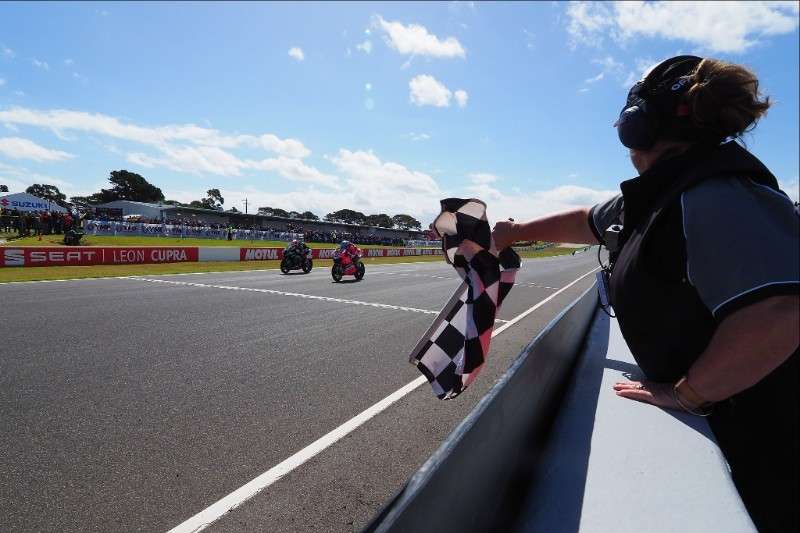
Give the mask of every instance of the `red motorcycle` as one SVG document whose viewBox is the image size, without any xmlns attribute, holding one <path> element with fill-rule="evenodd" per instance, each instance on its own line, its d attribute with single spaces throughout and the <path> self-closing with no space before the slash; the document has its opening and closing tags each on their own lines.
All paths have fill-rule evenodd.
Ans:
<svg viewBox="0 0 800 533">
<path fill-rule="evenodd" d="M 365 266 L 360 260 L 360 256 L 356 255 L 352 256 L 347 253 L 343 253 L 337 249 L 333 256 L 334 263 L 331 270 L 332 277 L 335 282 L 341 281 L 342 277 L 346 275 L 353 275 L 355 279 L 360 281 L 364 277 L 365 271 Z"/>
</svg>

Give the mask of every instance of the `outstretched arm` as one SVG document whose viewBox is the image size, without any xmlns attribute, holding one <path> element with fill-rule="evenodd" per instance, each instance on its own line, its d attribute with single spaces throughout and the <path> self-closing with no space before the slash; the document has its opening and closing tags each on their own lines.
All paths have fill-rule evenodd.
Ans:
<svg viewBox="0 0 800 533">
<path fill-rule="evenodd" d="M 505 248 L 518 241 L 531 241 L 535 240 L 553 242 L 563 242 L 597 244 L 597 240 L 589 225 L 589 207 L 566 211 L 535 219 L 529 222 L 517 223 L 510 221 L 501 221 L 496 223 L 493 232 L 494 241 L 498 250 Z"/>
</svg>

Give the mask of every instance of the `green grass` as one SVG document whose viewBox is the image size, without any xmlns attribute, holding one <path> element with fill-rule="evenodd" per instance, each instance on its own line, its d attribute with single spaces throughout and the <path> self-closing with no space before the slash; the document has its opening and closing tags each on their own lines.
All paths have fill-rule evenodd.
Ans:
<svg viewBox="0 0 800 533">
<path fill-rule="evenodd" d="M 80 243 L 84 246 L 186 246 L 231 247 L 286 247 L 287 241 L 237 240 L 230 241 L 224 240 L 193 238 L 189 238 L 130 236 L 102 236 L 86 235 Z M 5 244 L 7 246 L 63 246 L 63 235 L 43 235 L 40 242 L 37 237 L 24 237 Z M 308 243 L 310 248 L 334 248 L 338 244 L 330 243 L 313 243 Z M 362 245 L 361 248 L 382 248 L 393 247 L 383 245 Z"/>
<path fill-rule="evenodd" d="M 112 265 L 12 268 L 0 268 L 0 283 L 27 281 L 94 278 L 126 276 L 140 276 L 183 273 L 242 271 L 279 268 L 279 261 L 253 261 L 249 262 L 212 262 L 157 264 L 153 265 Z M 395 263 L 443 261 L 442 256 L 411 256 L 406 257 L 364 258 L 364 264 L 391 264 Z M 570 254 L 574 248 L 558 248 L 520 254 L 524 258 L 546 257 Z M 314 260 L 314 268 L 330 268 L 332 260 Z"/>
<path fill-rule="evenodd" d="M 573 251 L 580 250 L 586 247 L 567 247 L 565 248 L 555 247 L 534 251 L 519 252 L 520 257 L 525 258 L 536 258 L 557 256 L 566 255 L 570 255 Z"/>
</svg>

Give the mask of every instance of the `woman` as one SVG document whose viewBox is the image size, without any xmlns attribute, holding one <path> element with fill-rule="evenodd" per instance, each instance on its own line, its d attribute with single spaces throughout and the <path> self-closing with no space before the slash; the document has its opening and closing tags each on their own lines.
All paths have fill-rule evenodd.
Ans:
<svg viewBox="0 0 800 533">
<path fill-rule="evenodd" d="M 771 104 L 759 95 L 757 78 L 744 67 L 712 59 L 679 55 L 660 64 L 632 88 L 616 125 L 639 176 L 621 183 L 621 195 L 588 209 L 578 209 L 524 223 L 498 222 L 493 234 L 498 250 L 518 240 L 619 244 L 610 254 L 609 296 L 623 334 L 647 381 L 617 383 L 614 388 L 619 396 L 707 417 L 731 469 L 733 478 L 756 526 L 762 531 L 798 531 L 798 352 L 800 324 L 800 224 L 796 207 L 778 187 L 777 181 L 765 166 L 734 140 L 753 128 Z"/>
</svg>

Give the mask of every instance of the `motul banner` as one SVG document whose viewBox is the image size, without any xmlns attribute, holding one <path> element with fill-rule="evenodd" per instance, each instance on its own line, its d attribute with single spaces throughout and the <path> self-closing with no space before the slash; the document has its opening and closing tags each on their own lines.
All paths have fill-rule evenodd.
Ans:
<svg viewBox="0 0 800 533">
<path fill-rule="evenodd" d="M 421 248 L 370 248 L 362 250 L 364 258 L 379 257 L 397 257 L 431 255 L 442 255 L 441 249 Z M 283 248 L 240 248 L 240 261 L 268 260 L 279 260 L 283 258 Z M 327 248 L 325 249 L 312 249 L 312 259 L 331 259 L 336 251 L 336 248 Z"/>
<path fill-rule="evenodd" d="M 269 260 L 278 260 L 283 258 L 283 248 L 240 248 L 240 261 Z"/>
<path fill-rule="evenodd" d="M 144 264 L 186 262 L 198 262 L 198 247 L 74 247 L 70 248 L 40 247 L 28 247 L 22 248 L 0 247 L 0 267 L 8 267 L 21 266 L 27 267 L 44 266 L 85 266 L 102 264 L 106 265 L 125 264 Z"/>
</svg>

